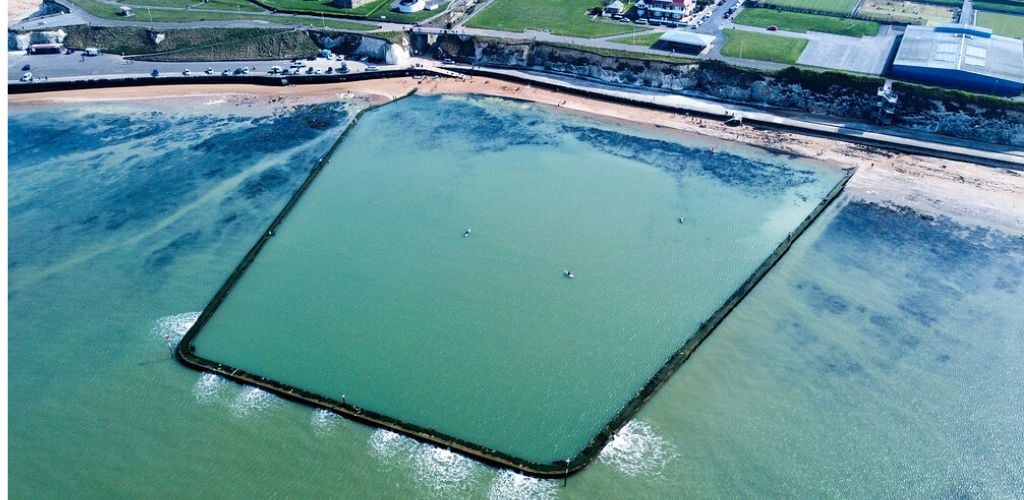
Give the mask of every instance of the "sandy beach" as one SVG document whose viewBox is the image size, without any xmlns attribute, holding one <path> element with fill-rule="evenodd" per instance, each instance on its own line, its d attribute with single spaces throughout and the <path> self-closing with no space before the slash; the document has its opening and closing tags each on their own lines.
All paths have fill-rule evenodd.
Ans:
<svg viewBox="0 0 1024 500">
<path fill-rule="evenodd" d="M 19 20 L 25 17 L 39 9 L 42 2 L 39 0 L 8 0 L 8 20 Z"/>
<path fill-rule="evenodd" d="M 729 127 L 720 122 L 673 113 L 650 110 L 525 86 L 490 78 L 475 77 L 464 80 L 448 78 L 438 80 L 401 78 L 330 84 L 277 87 L 235 84 L 221 85 L 193 85 L 94 89 L 8 96 L 9 105 L 22 105 L 56 103 L 145 101 L 147 105 L 176 105 L 184 100 L 194 104 L 221 104 L 239 107 L 289 106 L 339 100 L 352 100 L 379 105 L 414 90 L 423 95 L 439 94 L 444 95 L 473 94 L 517 99 L 611 120 L 633 127 L 656 127 L 661 131 L 671 131 L 742 143 L 812 158 L 841 167 L 857 167 L 857 172 L 846 187 L 851 196 L 878 203 L 909 207 L 923 214 L 949 217 L 964 224 L 991 227 L 1012 234 L 1024 235 L 1024 172 L 987 167 L 949 160 L 906 154 L 822 138 L 745 126 Z"/>
</svg>

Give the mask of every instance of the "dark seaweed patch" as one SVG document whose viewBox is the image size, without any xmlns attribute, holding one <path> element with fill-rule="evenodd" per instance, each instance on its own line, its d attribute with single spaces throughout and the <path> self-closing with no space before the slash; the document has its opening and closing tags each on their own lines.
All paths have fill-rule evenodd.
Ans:
<svg viewBox="0 0 1024 500">
<path fill-rule="evenodd" d="M 178 256 L 184 251 L 196 246 L 202 238 L 202 232 L 198 231 L 192 231 L 178 237 L 163 247 L 153 252 L 146 260 L 146 266 L 159 269 L 168 267 L 174 260 Z"/>
<path fill-rule="evenodd" d="M 787 165 L 766 162 L 726 152 L 713 152 L 708 149 L 691 147 L 663 140 L 633 136 L 618 132 L 587 127 L 564 125 L 561 130 L 596 149 L 613 155 L 645 163 L 676 174 L 682 173 L 708 175 L 727 185 L 758 194 L 778 194 L 791 188 L 815 182 L 814 172 Z"/>
</svg>

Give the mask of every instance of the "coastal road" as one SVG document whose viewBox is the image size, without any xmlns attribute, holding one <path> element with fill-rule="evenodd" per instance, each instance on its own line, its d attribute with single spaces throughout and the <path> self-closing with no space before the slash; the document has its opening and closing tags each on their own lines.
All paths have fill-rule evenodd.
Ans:
<svg viewBox="0 0 1024 500">
<path fill-rule="evenodd" d="M 36 80 L 58 80 L 79 79 L 83 77 L 98 78 L 116 78 L 128 76 L 149 76 L 155 68 L 162 76 L 181 75 L 184 70 L 189 69 L 195 78 L 200 79 L 205 76 L 204 71 L 208 68 L 212 68 L 215 75 L 220 75 L 223 70 L 233 71 L 237 68 L 250 68 L 253 75 L 265 75 L 272 66 L 289 67 L 291 60 L 232 61 L 220 62 L 154 62 L 136 61 L 116 55 L 104 54 L 94 57 L 82 57 L 81 52 L 71 54 L 21 55 L 10 53 L 8 60 L 8 82 L 17 82 L 23 73 L 22 69 L 26 64 L 31 65 L 31 72 Z M 307 67 L 319 68 L 323 73 L 329 67 L 337 68 L 341 66 L 341 61 L 318 58 L 314 61 L 303 60 Z M 367 63 L 356 61 L 345 61 L 351 73 L 365 71 Z M 379 69 L 393 69 L 398 66 L 388 66 L 381 64 Z"/>
<path fill-rule="evenodd" d="M 134 18 L 113 20 L 101 18 L 90 14 L 68 0 L 53 0 L 68 8 L 71 13 L 40 20 L 31 20 L 14 25 L 11 29 L 42 29 L 77 24 L 87 24 L 95 26 L 135 26 L 162 30 L 192 27 L 219 28 L 246 28 L 260 27 L 295 28 L 296 24 L 276 23 L 265 19 L 198 21 L 182 23 L 174 22 L 160 22 L 150 23 L 143 20 L 144 14 L 139 10 Z M 350 22 L 380 26 L 375 32 L 414 31 L 424 33 L 440 34 L 447 33 L 553 43 L 584 48 L 597 48 L 662 56 L 673 55 L 667 51 L 611 42 L 606 39 L 590 39 L 559 35 L 544 31 L 528 30 L 521 33 L 495 30 L 458 27 L 452 30 L 426 27 L 416 27 L 406 24 L 353 20 L 345 20 Z M 773 70 L 785 68 L 785 64 L 723 57 L 713 49 L 709 54 L 688 57 L 719 59 L 736 65 L 759 69 Z M 722 14 L 727 8 L 738 0 L 728 0 L 715 9 L 715 14 L 697 30 L 709 33 L 718 30 Z M 304 26 L 318 27 L 322 17 L 271 13 L 252 13 L 253 14 L 302 22 Z M 153 9 L 172 10 L 185 10 L 168 7 L 152 7 Z M 236 14 L 230 10 L 222 12 Z M 725 37 L 719 37 L 717 44 Z"/>
</svg>

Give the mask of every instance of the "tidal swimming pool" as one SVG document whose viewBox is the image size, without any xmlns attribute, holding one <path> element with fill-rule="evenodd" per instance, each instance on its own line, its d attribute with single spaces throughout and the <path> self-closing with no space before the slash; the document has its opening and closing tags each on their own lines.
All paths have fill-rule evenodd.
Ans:
<svg viewBox="0 0 1024 500">
<path fill-rule="evenodd" d="M 206 309 L 185 341 L 199 358 L 320 397 L 529 464 L 554 464 L 577 458 L 650 381 L 845 178 L 845 172 L 805 160 L 626 129 L 496 99 L 412 97 L 365 113 L 242 272 L 232 276 L 222 298 Z"/>
</svg>

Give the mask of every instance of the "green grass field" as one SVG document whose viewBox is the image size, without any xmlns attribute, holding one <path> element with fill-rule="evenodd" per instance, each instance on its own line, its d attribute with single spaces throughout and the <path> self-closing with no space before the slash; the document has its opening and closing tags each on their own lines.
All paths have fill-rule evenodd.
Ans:
<svg viewBox="0 0 1024 500">
<path fill-rule="evenodd" d="M 1013 15 L 982 11 L 977 12 L 976 24 L 985 27 L 990 28 L 997 34 L 1022 39 L 1024 39 L 1024 16 Z"/>
<path fill-rule="evenodd" d="M 880 25 L 876 22 L 841 18 L 759 8 L 745 8 L 734 19 L 734 23 L 754 26 L 765 27 L 774 25 L 783 30 L 798 32 L 815 31 L 856 37 L 877 35 Z"/>
<path fill-rule="evenodd" d="M 903 22 L 911 24 L 918 24 L 932 26 L 942 23 L 952 22 L 954 18 L 954 7 L 944 6 L 897 0 L 865 0 L 858 9 L 858 13 L 894 22 Z M 958 2 L 957 7 L 961 6 Z"/>
<path fill-rule="evenodd" d="M 162 10 L 148 10 L 143 6 L 135 8 L 136 14 L 133 20 L 138 21 L 149 21 L 151 17 L 153 22 L 178 22 L 182 23 L 205 20 L 223 21 L 234 20 L 257 20 L 271 22 L 283 25 L 307 26 L 335 28 L 356 31 L 364 31 L 378 29 L 378 25 L 356 23 L 335 19 L 306 19 L 289 16 L 277 16 L 261 14 L 247 14 L 243 12 L 236 14 L 232 14 L 216 12 L 205 12 L 201 10 L 178 11 Z M 125 18 L 117 14 L 118 7 L 93 0 L 71 0 L 77 5 L 88 13 L 105 19 L 116 20 L 124 20 Z M 127 1 L 125 5 L 134 5 Z"/>
<path fill-rule="evenodd" d="M 632 35 L 610 39 L 609 41 L 615 43 L 649 47 L 654 44 L 663 36 L 664 32 L 656 31 L 658 32 L 647 33 Z"/>
<path fill-rule="evenodd" d="M 721 49 L 721 54 L 728 57 L 733 57 L 790 64 L 795 63 L 808 43 L 806 39 L 795 38 L 743 31 L 731 29 L 727 29 L 722 32 L 728 37 L 728 41 Z"/>
<path fill-rule="evenodd" d="M 554 34 L 591 38 L 621 34 L 644 30 L 629 24 L 614 22 L 600 18 L 593 20 L 585 14 L 588 9 L 604 5 L 600 0 L 493 0 L 495 1 L 465 24 L 469 27 L 516 32 L 522 32 L 528 29 L 549 30 Z"/>
<path fill-rule="evenodd" d="M 339 8 L 332 4 L 333 0 L 258 0 L 258 3 L 272 9 L 313 13 L 316 14 L 322 13 L 347 15 L 359 17 L 377 16 L 376 11 L 387 8 L 390 4 L 390 0 L 377 0 L 368 4 L 352 9 Z"/>
<path fill-rule="evenodd" d="M 766 0 L 765 3 L 782 6 L 803 8 L 817 11 L 842 13 L 845 14 L 852 13 L 858 2 L 857 0 Z"/>
<path fill-rule="evenodd" d="M 974 1 L 974 7 L 976 11 L 990 11 L 1008 13 L 1013 14 L 1024 15 L 1024 0 L 996 0 L 988 1 L 984 0 Z"/>
</svg>

